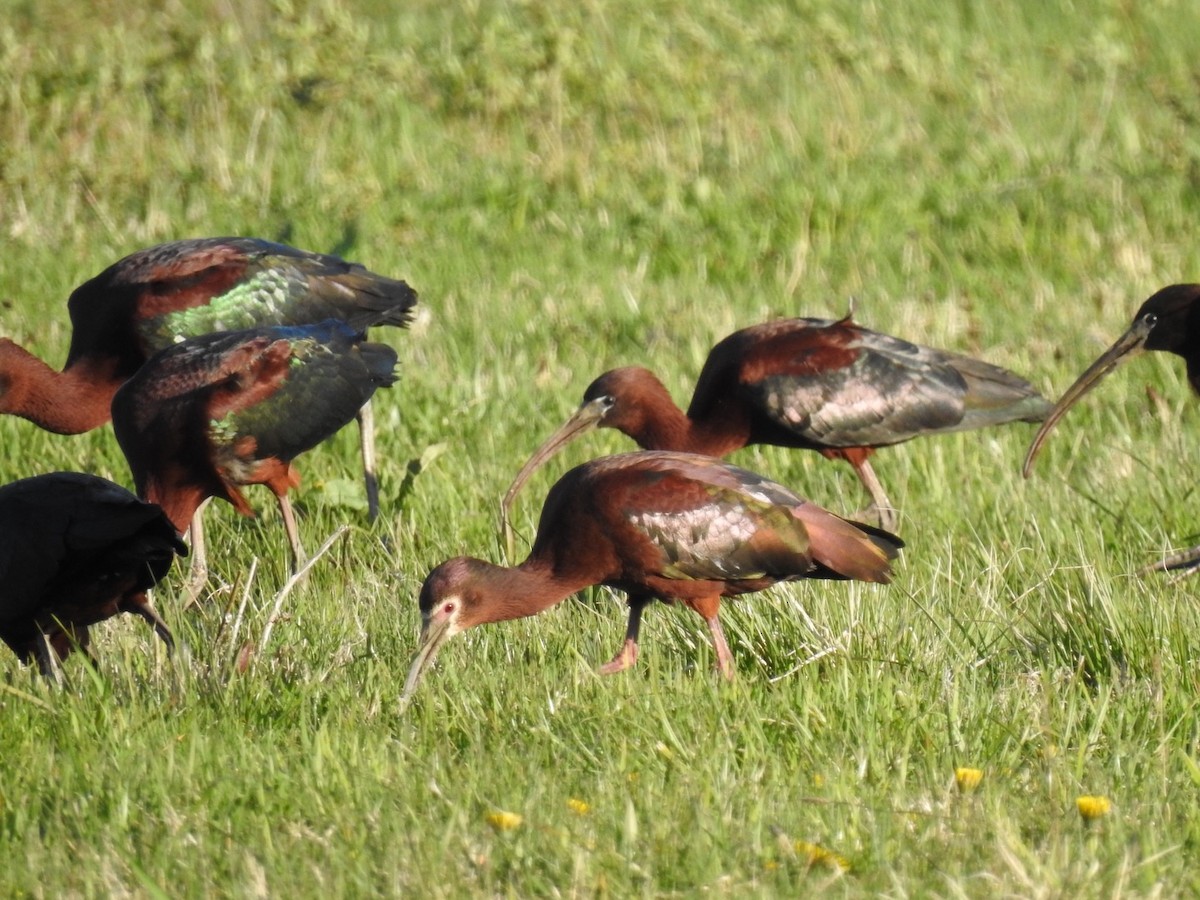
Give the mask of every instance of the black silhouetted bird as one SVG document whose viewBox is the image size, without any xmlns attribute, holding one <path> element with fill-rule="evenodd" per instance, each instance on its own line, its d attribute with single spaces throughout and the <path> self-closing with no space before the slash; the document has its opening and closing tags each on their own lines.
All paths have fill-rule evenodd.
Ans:
<svg viewBox="0 0 1200 900">
<path fill-rule="evenodd" d="M 80 473 L 60 472 L 20 480 L 0 487 L 0 636 L 24 663 L 35 657 L 44 673 L 52 672 L 51 650 L 64 659 L 75 645 L 87 653 L 90 642 L 89 627 L 121 612 L 131 612 L 147 620 L 170 649 L 173 645 L 171 633 L 145 594 L 167 574 L 175 555 L 188 552 L 162 510 L 103 478 Z"/>
</svg>

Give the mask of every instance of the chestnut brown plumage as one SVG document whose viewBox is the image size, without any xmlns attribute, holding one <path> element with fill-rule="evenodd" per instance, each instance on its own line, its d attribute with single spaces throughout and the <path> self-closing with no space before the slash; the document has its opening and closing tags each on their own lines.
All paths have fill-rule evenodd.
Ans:
<svg viewBox="0 0 1200 900">
<path fill-rule="evenodd" d="M 53 671 L 51 652 L 64 659 L 75 645 L 89 653 L 89 627 L 122 612 L 134 613 L 149 622 L 169 649 L 173 644 L 172 635 L 145 593 L 167 574 L 175 555 L 188 552 L 170 522 L 159 507 L 143 502 L 122 487 L 97 476 L 71 472 L 59 472 L 28 478 L 0 487 L 0 637 L 24 663 L 35 657 L 44 674 Z"/>
<path fill-rule="evenodd" d="M 1046 438 L 1069 409 L 1116 368 L 1146 350 L 1168 352 L 1184 358 L 1189 383 L 1195 392 L 1200 393 L 1200 284 L 1174 284 L 1161 289 L 1144 301 L 1129 327 L 1108 350 L 1093 362 L 1065 392 L 1047 416 L 1031 443 L 1023 464 L 1023 476 L 1029 478 L 1035 460 Z M 1200 545 L 1168 556 L 1142 571 L 1180 570 L 1181 574 L 1190 574 L 1200 569 Z"/>
<path fill-rule="evenodd" d="M 509 569 L 466 557 L 453 558 L 432 570 L 420 593 L 421 641 L 404 689 L 407 698 L 444 641 L 465 628 L 537 614 L 590 585 L 604 584 L 627 592 L 630 610 L 625 645 L 600 672 L 613 674 L 635 663 L 641 611 L 651 600 L 678 601 L 698 612 L 708 624 L 719 670 L 731 678 L 735 667 L 718 619 L 721 598 L 759 591 L 779 582 L 808 578 L 889 582 L 891 562 L 904 544 L 887 531 L 842 519 L 802 499 L 783 486 L 712 457 L 686 453 L 643 451 L 597 459 L 571 470 L 549 491 L 529 558 Z"/>
<path fill-rule="evenodd" d="M 1040 421 L 1050 406 L 1029 383 L 1006 370 L 966 356 L 917 345 L 858 326 L 848 316 L 838 321 L 804 318 L 774 321 L 737 331 L 713 346 L 703 367 L 686 414 L 676 406 L 658 378 L 646 368 L 632 367 L 610 370 L 591 383 L 577 412 L 535 452 L 513 481 L 502 503 L 506 522 L 513 497 L 534 470 L 576 436 L 598 426 L 620 430 L 646 449 L 676 450 L 723 456 L 750 444 L 765 444 L 817 450 L 827 457 L 848 460 L 869 492 L 882 527 L 895 528 L 896 515 L 867 459 L 875 449 L 925 435 L 965 430 L 1015 421 Z"/>
</svg>

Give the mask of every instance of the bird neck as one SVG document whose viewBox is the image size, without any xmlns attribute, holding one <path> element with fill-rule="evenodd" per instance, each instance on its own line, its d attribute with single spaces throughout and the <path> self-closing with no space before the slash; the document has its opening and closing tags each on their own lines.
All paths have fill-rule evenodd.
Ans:
<svg viewBox="0 0 1200 900">
<path fill-rule="evenodd" d="M 642 449 L 699 453 L 716 456 L 723 455 L 743 445 L 735 439 L 731 442 L 728 434 L 691 419 L 671 399 L 664 389 L 660 395 L 644 396 L 637 405 L 635 414 L 623 416 L 610 424 L 632 438 Z"/>
<path fill-rule="evenodd" d="M 176 484 L 157 478 L 143 478 L 135 466 L 135 480 L 139 499 L 159 505 L 179 535 L 187 534 L 196 512 L 208 496 L 201 487 L 187 480 L 182 480 Z"/>
<path fill-rule="evenodd" d="M 10 340 L 4 339 L 0 341 L 0 413 L 19 415 L 46 430 L 62 434 L 79 434 L 99 427 L 109 420 L 112 397 L 122 382 L 115 376 L 112 367 L 83 361 L 61 372 L 53 370 L 43 361 Z"/>
<path fill-rule="evenodd" d="M 548 565 L 532 558 L 512 568 L 488 565 L 485 611 L 477 624 L 505 621 L 536 615 L 561 601 L 589 584 L 558 577 Z"/>
<path fill-rule="evenodd" d="M 751 443 L 750 424 L 745 418 L 730 413 L 714 423 L 704 420 L 686 419 L 689 427 L 686 446 L 680 448 L 689 452 L 717 457 L 723 457 Z"/>
<path fill-rule="evenodd" d="M 1194 392 L 1200 395 L 1200 353 L 1193 353 L 1185 356 L 1187 377 Z"/>
<path fill-rule="evenodd" d="M 747 444 L 746 437 L 724 426 L 720 428 L 710 427 L 709 423 L 692 420 L 677 406 L 658 406 L 654 412 L 632 427 L 621 427 L 622 431 L 635 440 L 642 449 L 685 452 L 721 457 Z"/>
</svg>

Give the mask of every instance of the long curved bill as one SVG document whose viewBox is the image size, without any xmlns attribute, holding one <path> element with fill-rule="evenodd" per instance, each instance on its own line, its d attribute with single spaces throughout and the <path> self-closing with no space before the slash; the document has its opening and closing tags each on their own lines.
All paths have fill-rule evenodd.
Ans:
<svg viewBox="0 0 1200 900">
<path fill-rule="evenodd" d="M 450 629 L 451 621 L 450 618 L 426 619 L 420 635 L 418 647 L 405 682 L 401 698 L 402 705 L 409 700 L 425 670 L 431 665 L 441 647 L 453 633 Z"/>
<path fill-rule="evenodd" d="M 511 555 L 512 549 L 512 532 L 509 513 L 513 500 L 528 478 L 545 462 L 578 436 L 597 427 L 610 405 L 608 398 L 598 398 L 580 406 L 576 412 L 535 451 L 515 477 L 503 498 L 501 512 L 502 526 Z"/>
<path fill-rule="evenodd" d="M 1154 323 L 1139 319 L 1071 385 L 1047 416 L 1032 441 L 1025 458 L 1022 472 L 1025 479 L 1030 476 L 1035 458 L 1047 436 L 1067 410 L 1093 388 L 1107 375 L 1121 364 L 1141 352 Z"/>
</svg>

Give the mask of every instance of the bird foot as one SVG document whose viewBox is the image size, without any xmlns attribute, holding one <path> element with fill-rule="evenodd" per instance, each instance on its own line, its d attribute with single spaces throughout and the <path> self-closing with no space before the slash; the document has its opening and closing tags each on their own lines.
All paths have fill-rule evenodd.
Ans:
<svg viewBox="0 0 1200 900">
<path fill-rule="evenodd" d="M 1200 572 L 1200 546 L 1192 548 L 1169 555 L 1157 562 L 1137 570 L 1137 575 L 1143 575 L 1153 572 L 1173 572 L 1178 573 L 1169 581 L 1173 583 Z"/>
<path fill-rule="evenodd" d="M 609 662 L 600 666 L 598 670 L 601 675 L 612 675 L 632 667 L 636 662 L 638 654 L 637 642 L 630 640 L 626 640 L 621 649 Z"/>
</svg>

